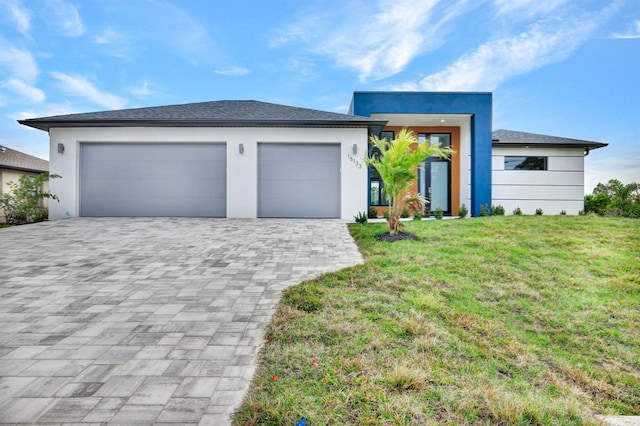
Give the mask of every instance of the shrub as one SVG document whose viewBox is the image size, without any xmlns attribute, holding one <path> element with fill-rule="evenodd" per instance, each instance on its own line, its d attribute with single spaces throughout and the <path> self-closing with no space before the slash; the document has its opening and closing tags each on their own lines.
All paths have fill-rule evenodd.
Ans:
<svg viewBox="0 0 640 426">
<path fill-rule="evenodd" d="M 484 217 L 482 216 L 487 216 L 490 214 L 490 210 L 487 204 L 484 204 L 480 206 L 480 212 L 479 216 Z"/>
<path fill-rule="evenodd" d="M 563 209 L 562 211 L 561 209 L 560 215 L 567 215 L 567 212 Z"/>
<path fill-rule="evenodd" d="M 410 216 L 409 211 L 407 208 L 403 208 L 400 217 L 403 218 L 408 218 Z"/>
<path fill-rule="evenodd" d="M 535 212 L 536 215 L 543 215 L 543 210 L 541 208 L 537 208 Z"/>
<path fill-rule="evenodd" d="M 430 217 L 432 213 L 430 206 L 426 205 L 425 204 L 424 213 L 424 217 Z"/>
<path fill-rule="evenodd" d="M 514 208 L 513 215 L 521 215 L 523 214 L 522 211 L 519 206 L 518 207 L 517 206 L 515 210 Z"/>
<path fill-rule="evenodd" d="M 434 210 L 434 216 L 437 220 L 441 220 L 443 218 L 444 214 L 443 210 L 439 207 Z"/>
<path fill-rule="evenodd" d="M 496 206 L 492 206 L 491 209 L 491 215 L 500 216 L 504 216 L 505 214 L 505 210 L 503 206 L 502 205 L 498 205 Z"/>
<path fill-rule="evenodd" d="M 370 207 L 368 211 L 368 218 L 373 219 L 377 218 L 377 211 L 374 207 Z"/>
<path fill-rule="evenodd" d="M 463 204 L 459 206 L 458 210 L 458 214 L 461 219 L 465 218 L 466 217 L 468 213 L 468 209 L 465 204 Z"/>
<path fill-rule="evenodd" d="M 389 218 L 389 214 L 390 214 L 388 209 L 383 212 L 383 216 L 388 222 Z"/>
<path fill-rule="evenodd" d="M 354 215 L 355 222 L 359 224 L 366 224 L 368 220 L 367 213 L 365 212 L 359 212 L 355 217 Z"/>
<path fill-rule="evenodd" d="M 25 175 L 21 175 L 17 183 L 12 181 L 6 182 L 9 188 L 8 192 L 0 194 L 0 209 L 2 209 L 7 223 L 15 225 L 45 221 L 48 216 L 48 211 L 46 207 L 42 205 L 43 199 L 47 198 L 59 201 L 58 197 L 50 192 L 42 190 L 43 184 L 50 179 L 61 177 L 58 175 L 50 175 L 46 172 L 33 177 Z"/>
<path fill-rule="evenodd" d="M 620 181 L 616 179 L 611 179 L 608 183 L 604 184 L 600 183 L 595 187 L 592 194 L 586 195 L 584 201 L 585 209 L 585 213 L 593 213 L 604 216 L 640 217 L 640 183 L 633 182 L 625 185 Z"/>
<path fill-rule="evenodd" d="M 413 219 L 416 220 L 421 220 L 423 216 L 423 215 L 421 211 L 415 211 L 414 214 Z"/>
</svg>

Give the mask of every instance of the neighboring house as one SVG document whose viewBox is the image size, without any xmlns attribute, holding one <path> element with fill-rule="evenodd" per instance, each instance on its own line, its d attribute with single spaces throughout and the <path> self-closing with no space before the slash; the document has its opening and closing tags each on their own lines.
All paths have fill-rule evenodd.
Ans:
<svg viewBox="0 0 640 426">
<path fill-rule="evenodd" d="M 558 214 L 563 210 L 568 214 L 574 215 L 584 208 L 584 158 L 591 150 L 607 146 L 603 143 L 506 130 L 501 129 L 493 132 L 492 169 L 492 194 L 493 204 L 503 206 L 508 214 L 518 207 L 526 214 L 534 214 L 539 207 L 546 214 Z"/>
<path fill-rule="evenodd" d="M 17 182 L 22 175 L 35 176 L 43 172 L 47 172 L 49 168 L 49 162 L 44 160 L 0 145 L 0 193 L 11 191 L 8 182 Z M 0 210 L 0 222 L 4 222 L 5 218 L 3 212 Z M 48 184 L 45 183 L 44 191 L 48 189 Z"/>
<path fill-rule="evenodd" d="M 51 190 L 61 198 L 50 210 L 50 219 L 72 216 L 161 216 L 331 218 L 353 219 L 354 215 L 376 205 L 380 215 L 385 208 L 383 184 L 373 170 L 369 171 L 363 160 L 371 134 L 393 137 L 403 127 L 413 128 L 421 144 L 436 141 L 457 151 L 450 161 L 431 157 L 421 168 L 416 190 L 430 199 L 430 206 L 454 215 L 461 204 L 465 203 L 476 217 L 482 205 L 503 204 L 506 209 L 518 204 L 527 214 L 531 208 L 543 208 L 549 214 L 562 210 L 575 215 L 583 206 L 576 194 L 583 191 L 583 160 L 576 155 L 607 144 L 530 135 L 540 138 L 538 143 L 523 144 L 521 139 L 491 132 L 492 93 L 377 92 L 355 92 L 348 115 L 253 101 L 219 101 L 79 114 L 21 120 L 21 124 L 47 131 L 50 135 L 51 171 L 64 177 L 51 182 Z M 546 171 L 504 171 L 504 157 L 547 157 Z M 538 188 L 531 202 L 526 185 Z M 554 204 L 546 203 L 548 198 L 559 202 Z"/>
</svg>

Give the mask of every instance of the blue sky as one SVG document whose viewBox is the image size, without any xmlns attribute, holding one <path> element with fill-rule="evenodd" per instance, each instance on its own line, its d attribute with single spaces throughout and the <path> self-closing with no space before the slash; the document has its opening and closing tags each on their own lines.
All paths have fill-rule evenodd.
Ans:
<svg viewBox="0 0 640 426">
<path fill-rule="evenodd" d="M 17 119 L 81 112 L 226 99 L 251 99 L 346 113 L 353 90 L 493 91 L 494 95 L 493 127 L 606 142 L 610 146 L 593 152 L 586 158 L 586 189 L 611 178 L 640 182 L 640 0 L 307 0 L 239 1 L 191 0 L 0 0 L 0 144 L 48 159 L 48 134 L 16 124 Z"/>
</svg>

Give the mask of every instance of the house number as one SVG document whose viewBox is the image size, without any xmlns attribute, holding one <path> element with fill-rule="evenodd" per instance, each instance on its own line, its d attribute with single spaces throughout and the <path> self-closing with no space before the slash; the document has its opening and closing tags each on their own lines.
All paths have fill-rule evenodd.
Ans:
<svg viewBox="0 0 640 426">
<path fill-rule="evenodd" d="M 354 157 L 350 154 L 348 154 L 348 157 L 351 162 L 357 167 L 361 169 L 363 164 Z"/>
</svg>

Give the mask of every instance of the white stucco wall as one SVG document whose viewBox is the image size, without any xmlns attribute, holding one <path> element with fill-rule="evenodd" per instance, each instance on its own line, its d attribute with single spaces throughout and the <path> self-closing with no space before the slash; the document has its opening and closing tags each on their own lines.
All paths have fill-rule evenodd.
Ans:
<svg viewBox="0 0 640 426">
<path fill-rule="evenodd" d="M 503 205 L 506 214 L 510 214 L 519 206 L 524 214 L 535 214 L 536 208 L 541 208 L 545 214 L 557 215 L 564 209 L 569 215 L 577 215 L 584 207 L 584 150 L 580 148 L 516 148 L 494 147 L 492 154 L 492 205 Z M 548 156 L 547 171 L 504 170 L 504 156 Z"/>
<path fill-rule="evenodd" d="M 471 207 L 471 132 L 470 119 L 459 123 L 460 131 L 460 152 L 457 154 L 460 158 L 460 204 L 464 204 L 470 211 Z M 452 208 L 458 207 L 460 206 L 452 206 Z"/>
<path fill-rule="evenodd" d="M 367 129 L 363 128 L 194 128 L 130 127 L 125 128 L 62 128 L 50 129 L 50 172 L 59 174 L 63 178 L 50 181 L 51 191 L 59 196 L 61 203 L 50 203 L 50 220 L 79 216 L 79 155 L 81 143 L 102 142 L 170 143 L 187 142 L 221 142 L 227 144 L 227 218 L 255 218 L 257 214 L 257 163 L 257 143 L 341 143 L 341 219 L 352 221 L 357 212 L 367 211 L 367 171 L 363 161 L 367 146 Z M 57 152 L 57 143 L 63 143 L 65 147 L 63 155 Z M 244 154 L 239 154 L 239 143 L 244 145 Z M 357 155 L 352 155 L 353 144 L 357 144 Z"/>
</svg>

